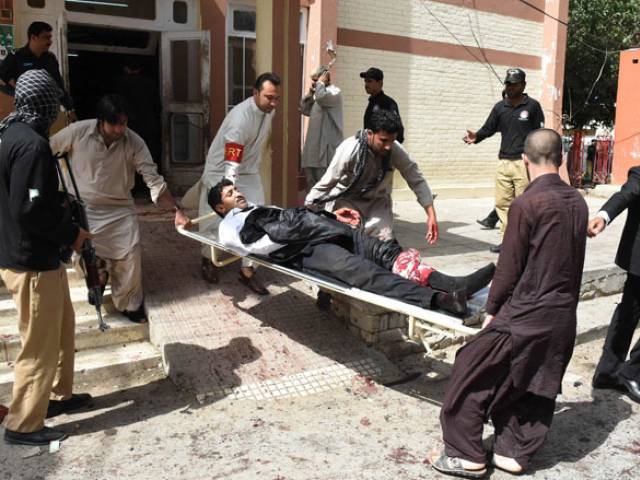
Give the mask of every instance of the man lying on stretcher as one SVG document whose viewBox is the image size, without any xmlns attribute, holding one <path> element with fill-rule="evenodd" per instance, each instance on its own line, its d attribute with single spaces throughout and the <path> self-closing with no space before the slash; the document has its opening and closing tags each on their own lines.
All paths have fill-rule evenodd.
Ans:
<svg viewBox="0 0 640 480">
<path fill-rule="evenodd" d="M 207 202 L 220 217 L 218 242 L 242 255 L 258 255 L 268 257 L 270 261 L 312 274 L 320 274 L 357 288 L 429 309 L 441 309 L 462 317 L 467 311 L 467 298 L 487 285 L 493 277 L 496 266 L 492 263 L 464 277 L 448 276 L 420 263 L 420 253 L 413 249 L 405 250 L 395 241 L 381 241 L 365 234 L 363 230 L 355 227 L 359 222 L 359 212 L 349 209 L 340 209 L 333 214 L 325 211 L 314 212 L 302 207 L 283 209 L 249 204 L 242 193 L 235 188 L 231 181 L 224 179 L 210 189 Z"/>
</svg>

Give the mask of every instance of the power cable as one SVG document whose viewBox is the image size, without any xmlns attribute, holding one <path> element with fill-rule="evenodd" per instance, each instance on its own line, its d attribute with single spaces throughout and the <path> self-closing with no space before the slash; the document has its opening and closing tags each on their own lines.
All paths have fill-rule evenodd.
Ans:
<svg viewBox="0 0 640 480">
<path fill-rule="evenodd" d="M 526 0 L 518 0 L 518 1 L 539 12 L 561 24 L 569 28 L 570 24 L 554 16 L 549 14 L 544 10 L 530 3 Z M 593 46 L 588 43 L 578 39 L 577 41 L 581 44 L 595 51 L 606 54 L 611 53 L 618 53 L 624 50 L 624 49 L 611 50 L 609 49 L 604 50 L 600 48 Z"/>
<path fill-rule="evenodd" d="M 444 28 L 451 37 L 455 39 L 457 43 L 465 49 L 474 59 L 497 77 L 498 81 L 502 84 L 502 80 L 497 75 L 493 69 L 493 67 L 489 67 L 488 65 L 475 55 L 473 51 L 458 38 L 440 19 L 427 5 L 424 0 L 420 3 L 426 11 Z"/>
</svg>

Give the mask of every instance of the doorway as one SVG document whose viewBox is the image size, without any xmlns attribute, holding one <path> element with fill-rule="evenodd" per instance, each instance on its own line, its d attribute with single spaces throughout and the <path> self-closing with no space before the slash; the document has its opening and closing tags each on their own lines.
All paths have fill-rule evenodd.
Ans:
<svg viewBox="0 0 640 480">
<path fill-rule="evenodd" d="M 74 99 L 76 114 L 79 120 L 96 118 L 96 106 L 101 97 L 107 94 L 119 93 L 126 98 L 129 109 L 129 127 L 144 139 L 160 171 L 162 154 L 161 117 L 162 112 L 159 88 L 159 56 L 157 34 L 150 32 L 113 29 L 82 25 L 68 24 L 68 54 L 70 91 Z"/>
</svg>

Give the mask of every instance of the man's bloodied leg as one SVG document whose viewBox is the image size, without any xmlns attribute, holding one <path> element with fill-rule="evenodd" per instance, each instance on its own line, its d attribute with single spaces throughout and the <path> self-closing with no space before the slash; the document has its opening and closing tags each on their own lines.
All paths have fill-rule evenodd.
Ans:
<svg viewBox="0 0 640 480">
<path fill-rule="evenodd" d="M 338 245 L 332 244 L 320 244 L 313 247 L 309 253 L 303 257 L 302 262 L 304 270 L 322 274 L 336 279 L 348 285 L 377 294 L 393 298 L 425 308 L 441 308 L 455 314 L 463 314 L 466 310 L 466 300 L 457 293 L 451 294 L 434 291 L 427 287 L 423 287 L 398 276 L 367 259 L 354 254 Z"/>
</svg>

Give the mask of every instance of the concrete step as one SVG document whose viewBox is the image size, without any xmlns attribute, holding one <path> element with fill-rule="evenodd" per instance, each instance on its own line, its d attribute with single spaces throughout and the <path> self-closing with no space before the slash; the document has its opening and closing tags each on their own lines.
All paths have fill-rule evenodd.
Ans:
<svg viewBox="0 0 640 480">
<path fill-rule="evenodd" d="M 103 332 L 99 330 L 97 318 L 94 311 L 91 315 L 76 315 L 76 326 L 75 345 L 76 351 L 81 351 L 114 345 L 148 340 L 149 336 L 148 324 L 135 324 L 119 313 L 108 313 L 102 317 L 111 328 Z M 14 361 L 20 350 L 21 346 L 17 322 L 5 325 L 0 325 L 0 362 Z"/>
<path fill-rule="evenodd" d="M 77 352 L 75 358 L 75 375 L 74 382 L 76 386 L 96 384 L 108 384 L 118 378 L 132 377 L 150 369 L 161 371 L 161 354 L 154 346 L 147 342 L 138 342 L 136 343 L 121 344 Z M 13 364 L 3 361 L 0 365 L 0 404 L 7 405 L 10 400 L 13 381 Z M 78 391 L 83 389 L 78 387 Z"/>
<path fill-rule="evenodd" d="M 605 336 L 614 311 L 621 298 L 621 294 L 616 294 L 607 296 L 595 298 L 591 300 L 584 300 L 579 302 L 577 312 L 577 331 L 576 344 L 583 344 Z"/>
<path fill-rule="evenodd" d="M 95 307 L 88 303 L 87 290 L 85 285 L 75 286 L 70 288 L 70 296 L 77 316 L 88 315 L 95 311 Z M 0 294 L 0 326 L 14 321 L 17 317 L 17 312 L 15 304 L 11 295 L 8 293 Z M 116 311 L 113 305 L 110 294 L 110 288 L 108 285 L 104 292 L 102 312 L 112 312 Z"/>
</svg>

